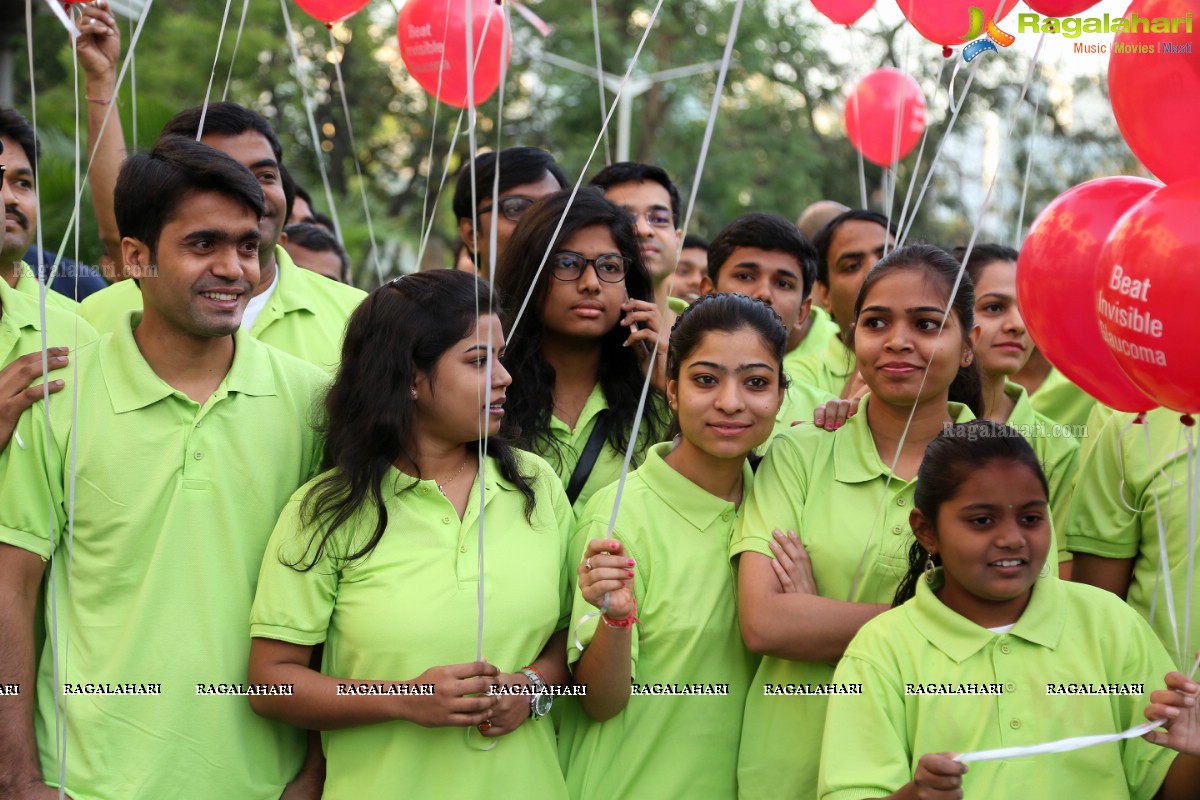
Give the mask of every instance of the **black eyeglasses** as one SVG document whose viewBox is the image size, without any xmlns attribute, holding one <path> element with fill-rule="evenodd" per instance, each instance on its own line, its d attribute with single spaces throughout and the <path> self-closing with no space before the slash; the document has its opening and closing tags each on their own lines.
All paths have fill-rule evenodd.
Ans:
<svg viewBox="0 0 1200 800">
<path fill-rule="evenodd" d="M 6 165 L 0 164 L 0 187 L 2 187 L 4 183 L 4 179 L 6 170 Z M 0 149 L 0 152 L 2 152 L 2 149 Z"/>
<path fill-rule="evenodd" d="M 636 228 L 636 226 L 640 217 L 644 217 L 646 221 L 650 226 L 660 228 L 673 226 L 674 222 L 672 212 L 666 209 L 653 209 L 646 212 L 629 211 L 629 213 Z"/>
<path fill-rule="evenodd" d="M 600 281 L 608 283 L 619 283 L 624 280 L 630 259 L 615 253 L 603 254 L 593 259 L 587 259 L 581 254 L 569 251 L 560 251 L 552 256 L 551 265 L 554 277 L 564 281 L 578 280 L 589 265 L 593 266 Z"/>
<path fill-rule="evenodd" d="M 515 195 L 501 198 L 499 202 L 500 213 L 509 221 L 517 222 L 521 217 L 536 201 L 532 198 Z M 489 204 L 478 210 L 478 216 L 493 212 L 493 206 Z"/>
</svg>

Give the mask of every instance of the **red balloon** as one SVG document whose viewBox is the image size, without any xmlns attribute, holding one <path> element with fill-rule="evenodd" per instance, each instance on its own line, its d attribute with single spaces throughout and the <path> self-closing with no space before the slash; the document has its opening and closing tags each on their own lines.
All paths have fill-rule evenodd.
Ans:
<svg viewBox="0 0 1200 800">
<path fill-rule="evenodd" d="M 1118 33 L 1113 40 L 1108 74 L 1110 98 L 1116 120 L 1125 140 L 1138 159 L 1155 175 L 1167 183 L 1200 178 L 1200 148 L 1196 147 L 1196 131 L 1200 129 L 1200 104 L 1193 101 L 1200 96 L 1200 48 L 1195 47 L 1192 33 Z M 1176 19 L 1195 12 L 1200 17 L 1200 5 L 1194 0 L 1136 0 L 1125 14 L 1151 19 L 1165 17 Z"/>
<path fill-rule="evenodd" d="M 1027 5 L 1033 10 L 1045 16 L 1057 18 L 1075 16 L 1097 4 L 1100 0 L 1027 0 Z"/>
<path fill-rule="evenodd" d="M 1159 183 L 1139 178 L 1113 177 L 1090 181 L 1070 189 L 1051 202 L 1034 221 L 1019 254 L 1017 274 L 1017 290 L 1020 309 L 1030 335 L 1048 360 L 1073 382 L 1102 403 L 1122 411 L 1144 411 L 1156 406 L 1125 376 L 1102 337 L 1097 320 L 1094 286 L 1104 243 L 1122 215 L 1159 187 Z"/>
<path fill-rule="evenodd" d="M 464 109 L 468 104 L 468 56 L 466 40 L 467 23 L 463 0 L 408 0 L 400 11 L 397 28 L 400 51 L 409 72 L 426 91 L 448 105 Z M 472 17 L 473 101 L 476 106 L 487 100 L 498 88 L 502 69 L 506 69 L 511 58 L 512 45 L 510 32 L 499 0 L 470 0 Z M 503 45 L 503 66 L 500 60 Z"/>
<path fill-rule="evenodd" d="M 1171 184 L 1152 193 L 1123 216 L 1108 239 L 1100 259 L 1094 294 L 1103 336 L 1120 366 L 1136 385 L 1161 405 L 1185 413 L 1200 413 L 1200 336 L 1196 336 L 1195 296 L 1200 263 L 1200 179 Z"/>
<path fill-rule="evenodd" d="M 366 6 L 369 0 L 295 0 L 298 6 L 312 17 L 328 25 L 345 19 L 356 13 Z"/>
<path fill-rule="evenodd" d="M 856 22 L 868 11 L 874 6 L 875 0 L 812 0 L 814 8 L 835 23 L 848 26 Z"/>
<path fill-rule="evenodd" d="M 929 0 L 898 0 L 900 10 L 924 38 L 937 44 L 956 46 L 964 44 L 971 28 L 971 8 L 981 8 L 985 19 L 989 17 L 998 22 L 1010 13 L 1018 0 L 1003 0 L 1003 4 L 997 12 L 998 0 Z"/>
<path fill-rule="evenodd" d="M 905 157 L 918 142 L 924 129 L 926 107 L 923 95 L 915 80 L 894 68 L 880 68 L 864 77 L 855 87 L 847 101 L 844 117 L 848 135 L 851 142 L 867 159 L 880 166 L 886 166 Z"/>
</svg>

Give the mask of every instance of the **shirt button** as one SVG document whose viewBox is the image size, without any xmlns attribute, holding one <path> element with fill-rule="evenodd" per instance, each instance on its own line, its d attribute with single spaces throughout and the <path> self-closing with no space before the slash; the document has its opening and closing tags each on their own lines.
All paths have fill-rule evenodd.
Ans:
<svg viewBox="0 0 1200 800">
<path fill-rule="evenodd" d="M 464 546 L 460 546 L 460 553 L 465 553 L 467 549 L 464 544 Z"/>
<path fill-rule="evenodd" d="M 892 530 L 893 534 L 897 535 L 901 534 L 902 530 L 901 526 L 894 526 Z"/>
<path fill-rule="evenodd" d="M 1018 719 L 1012 719 L 1009 723 L 1010 727 L 1015 730 L 1020 729 L 1021 725 L 1021 721 Z"/>
<path fill-rule="evenodd" d="M 194 459 L 197 460 L 202 460 L 204 456 L 202 452 L 197 450 L 194 454 Z"/>
<path fill-rule="evenodd" d="M 197 428 L 201 427 L 202 423 L 202 421 L 198 421 L 195 423 L 195 427 Z"/>
<path fill-rule="evenodd" d="M 443 523 L 446 524 L 450 524 L 451 522 L 451 518 L 448 514 L 442 518 Z"/>
<path fill-rule="evenodd" d="M 1010 693 L 1015 691 L 1015 684 L 1010 682 L 1004 685 L 1004 689 L 1006 693 Z"/>
<path fill-rule="evenodd" d="M 731 515 L 730 512 L 726 511 L 727 512 L 722 513 L 721 518 L 722 520 L 727 522 L 731 519 Z"/>
<path fill-rule="evenodd" d="M 1002 644 L 1000 647 L 1000 651 L 1005 654 L 1008 654 L 1010 651 L 1010 647 L 1006 644 Z"/>
<path fill-rule="evenodd" d="M 901 497 L 896 500 L 898 506 L 904 506 L 906 502 L 905 498 Z"/>
<path fill-rule="evenodd" d="M 421 495 L 427 495 L 428 493 L 428 487 L 424 486 L 420 486 L 418 489 L 418 493 Z"/>
</svg>

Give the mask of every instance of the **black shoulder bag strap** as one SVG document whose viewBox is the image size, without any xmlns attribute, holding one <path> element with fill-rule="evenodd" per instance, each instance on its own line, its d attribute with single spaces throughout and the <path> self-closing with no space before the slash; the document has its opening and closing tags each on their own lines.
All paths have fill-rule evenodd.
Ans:
<svg viewBox="0 0 1200 800">
<path fill-rule="evenodd" d="M 593 469 L 606 439 L 608 426 L 607 421 L 608 409 L 602 409 L 596 416 L 594 426 L 568 482 L 566 492 L 569 502 L 573 505 L 579 496 Z"/>
</svg>

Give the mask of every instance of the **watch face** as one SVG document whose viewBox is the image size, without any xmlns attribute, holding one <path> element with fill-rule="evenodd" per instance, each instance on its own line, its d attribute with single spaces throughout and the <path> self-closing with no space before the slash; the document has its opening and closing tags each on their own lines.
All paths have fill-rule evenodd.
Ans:
<svg viewBox="0 0 1200 800">
<path fill-rule="evenodd" d="M 548 692 L 540 692 L 535 697 L 533 706 L 535 715 L 539 717 L 544 716 L 550 712 L 553 704 L 553 696 Z"/>
</svg>

